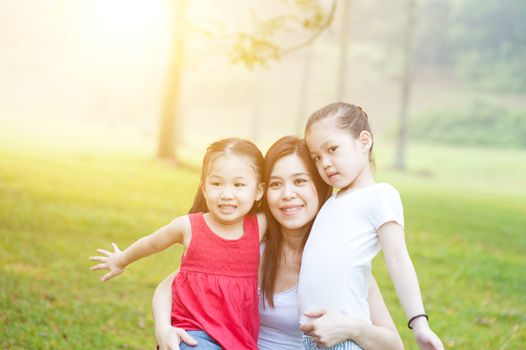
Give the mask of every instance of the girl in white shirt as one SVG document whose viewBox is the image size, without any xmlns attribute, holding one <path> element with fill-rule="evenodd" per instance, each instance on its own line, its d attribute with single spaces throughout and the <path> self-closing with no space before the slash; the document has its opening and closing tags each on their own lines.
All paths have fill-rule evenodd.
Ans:
<svg viewBox="0 0 526 350">
<path fill-rule="evenodd" d="M 340 190 L 323 205 L 317 216 L 303 253 L 298 289 L 302 314 L 314 309 L 323 308 L 354 316 L 365 322 L 370 320 L 368 297 L 370 279 L 371 261 L 382 247 L 388 271 L 394 284 L 416 341 L 422 350 L 442 350 L 443 346 L 440 340 L 429 327 L 416 274 L 405 244 L 403 212 L 398 191 L 388 184 L 375 182 L 371 169 L 373 138 L 367 115 L 359 106 L 338 102 L 322 108 L 309 117 L 305 131 L 305 139 L 311 156 L 322 179 L 331 186 Z M 316 339 L 307 333 L 303 340 L 304 349 L 317 349 Z M 355 342 L 349 340 L 330 349 L 360 349 Z M 301 323 L 309 323 L 309 318 L 303 315 Z"/>
<path fill-rule="evenodd" d="M 303 141 L 291 136 L 278 140 L 269 150 L 265 158 L 264 171 L 264 181 L 267 185 L 264 207 L 268 220 L 268 227 L 262 246 L 262 259 L 260 265 L 260 329 L 257 348 L 264 350 L 297 350 L 301 348 L 302 334 L 299 328 L 299 306 L 297 296 L 297 288 L 302 252 L 315 216 L 322 204 L 332 193 L 331 187 L 325 184 L 319 176 Z M 369 292 L 369 312 L 372 320 L 372 324 L 351 316 L 322 310 L 313 310 L 309 315 L 313 317 L 312 322 L 304 325 L 319 345 L 327 345 L 351 339 L 365 349 L 401 350 L 403 346 L 390 315 L 384 303 L 374 279 Z M 161 350 L 170 349 L 178 349 L 180 340 L 192 345 L 196 342 L 182 329 L 171 327 L 169 314 L 171 299 L 172 274 L 160 284 L 155 293 L 153 305 L 156 328 L 156 334 Z"/>
</svg>

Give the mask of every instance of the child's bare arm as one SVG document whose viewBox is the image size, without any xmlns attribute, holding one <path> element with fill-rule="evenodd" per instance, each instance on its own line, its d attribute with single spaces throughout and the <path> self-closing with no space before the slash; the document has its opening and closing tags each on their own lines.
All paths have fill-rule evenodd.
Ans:
<svg viewBox="0 0 526 350">
<path fill-rule="evenodd" d="M 176 243 L 187 243 L 191 231 L 188 216 L 183 216 L 175 219 L 171 222 L 153 233 L 138 240 L 125 250 L 121 252 L 115 243 L 113 243 L 114 252 L 107 251 L 103 249 L 96 249 L 102 256 L 94 256 L 89 259 L 101 263 L 90 268 L 92 271 L 106 269 L 110 271 L 102 277 L 100 281 L 106 281 L 120 274 L 126 266 L 137 260 L 163 250 Z"/>
<path fill-rule="evenodd" d="M 377 231 L 384 254 L 388 271 L 396 289 L 400 301 L 408 319 L 415 315 L 425 313 L 416 273 L 408 252 L 405 241 L 403 227 L 395 222 L 391 221 L 382 225 Z"/>
<path fill-rule="evenodd" d="M 408 252 L 405 241 L 403 227 L 394 221 L 390 221 L 378 228 L 377 232 L 383 249 L 387 267 L 390 276 L 393 282 L 399 299 L 408 319 L 421 314 L 425 314 L 423 302 L 416 272 Z M 432 332 L 427 323 L 426 318 L 421 317 L 412 322 L 413 332 L 415 338 L 421 349 L 427 349 L 432 350 L 444 348 L 438 337 Z"/>
</svg>

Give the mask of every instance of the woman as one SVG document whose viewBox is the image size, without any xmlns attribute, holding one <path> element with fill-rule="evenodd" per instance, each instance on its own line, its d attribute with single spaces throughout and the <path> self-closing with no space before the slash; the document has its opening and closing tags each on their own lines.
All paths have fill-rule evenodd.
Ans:
<svg viewBox="0 0 526 350">
<path fill-rule="evenodd" d="M 276 141 L 266 154 L 264 168 L 264 181 L 267 187 L 264 205 L 264 209 L 268 219 L 268 229 L 262 243 L 262 257 L 259 274 L 260 296 L 260 331 L 257 345 L 261 349 L 299 349 L 301 345 L 302 331 L 309 334 L 320 346 L 331 346 L 347 339 L 352 339 L 364 349 L 404 349 L 392 319 L 384 303 L 377 285 L 373 278 L 369 292 L 369 305 L 372 324 L 333 311 L 319 310 L 307 314 L 316 320 L 299 328 L 299 308 L 296 291 L 299 275 L 302 252 L 314 219 L 321 206 L 331 193 L 331 188 L 323 182 L 310 159 L 310 155 L 303 141 L 289 135 Z M 161 350 L 170 349 L 178 349 L 181 341 L 193 346 L 195 342 L 184 330 L 171 326 L 170 319 L 172 274 L 161 283 L 154 294 L 153 306 L 157 337 Z"/>
</svg>

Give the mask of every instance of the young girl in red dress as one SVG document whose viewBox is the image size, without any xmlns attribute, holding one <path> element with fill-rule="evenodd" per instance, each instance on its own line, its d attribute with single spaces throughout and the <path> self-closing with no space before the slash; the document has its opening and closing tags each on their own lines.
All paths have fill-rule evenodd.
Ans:
<svg viewBox="0 0 526 350">
<path fill-rule="evenodd" d="M 183 328 L 198 340 L 198 345 L 190 349 L 256 349 L 259 325 L 257 277 L 259 261 L 259 241 L 266 229 L 266 222 L 262 213 L 256 214 L 263 191 L 262 179 L 263 156 L 254 144 L 245 140 L 231 138 L 216 142 L 209 146 L 203 161 L 200 184 L 190 214 L 179 217 L 153 233 L 140 239 L 122 252 L 113 242 L 113 252 L 101 249 L 96 250 L 103 255 L 89 258 L 100 263 L 91 270 L 110 270 L 100 280 L 106 281 L 120 274 L 127 265 L 139 259 L 163 250 L 176 243 L 184 244 L 184 252 L 180 270 L 172 286 L 173 301 L 171 318 L 173 326 Z"/>
</svg>

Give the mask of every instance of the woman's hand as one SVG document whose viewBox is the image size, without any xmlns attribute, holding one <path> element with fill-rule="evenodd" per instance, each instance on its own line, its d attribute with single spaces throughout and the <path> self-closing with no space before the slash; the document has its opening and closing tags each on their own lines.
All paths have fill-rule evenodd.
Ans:
<svg viewBox="0 0 526 350">
<path fill-rule="evenodd" d="M 178 350 L 180 349 L 179 345 L 182 341 L 191 346 L 196 346 L 197 343 L 184 329 L 176 327 L 169 326 L 158 330 L 156 326 L 156 336 L 159 350 Z"/>
<path fill-rule="evenodd" d="M 314 341 L 323 346 L 332 346 L 347 340 L 351 340 L 358 344 L 361 348 L 369 350 L 404 350 L 403 344 L 395 325 L 384 302 L 376 281 L 371 274 L 371 282 L 368 293 L 369 308 L 372 324 L 358 318 L 335 311 L 331 311 L 319 310 L 305 313 L 306 316 L 313 318 L 312 322 L 301 326 L 302 331 L 311 335 Z M 414 326 L 422 320 L 418 319 L 413 324 Z"/>
<path fill-rule="evenodd" d="M 349 339 L 354 339 L 353 329 L 356 329 L 360 327 L 353 327 L 353 318 L 337 312 L 322 310 L 311 311 L 304 314 L 311 318 L 317 318 L 310 323 L 304 324 L 300 326 L 301 330 L 305 333 L 309 334 L 318 345 L 328 347 L 335 345 Z"/>
<path fill-rule="evenodd" d="M 108 273 L 101 277 L 101 281 L 106 281 L 120 274 L 124 271 L 124 266 L 120 264 L 122 254 L 123 254 L 115 243 L 111 243 L 114 249 L 114 252 L 110 252 L 106 250 L 102 249 L 97 249 L 97 252 L 105 256 L 94 256 L 90 257 L 90 260 L 93 261 L 101 262 L 101 264 L 96 265 L 91 268 L 91 271 L 106 269 L 110 271 Z"/>
</svg>

